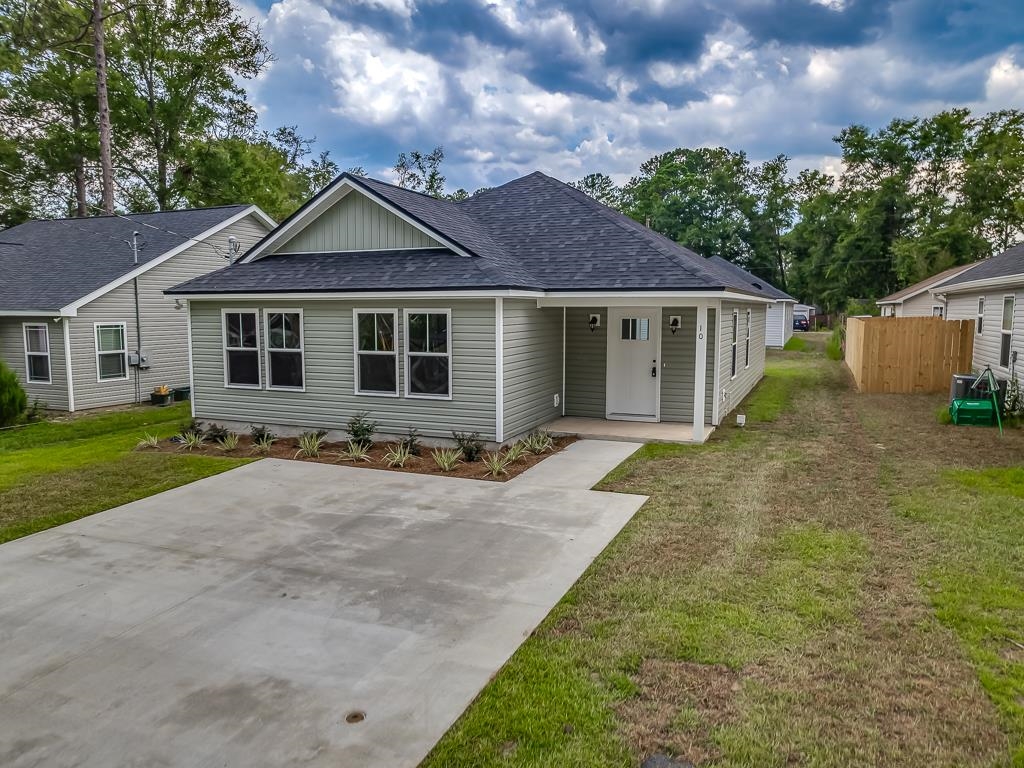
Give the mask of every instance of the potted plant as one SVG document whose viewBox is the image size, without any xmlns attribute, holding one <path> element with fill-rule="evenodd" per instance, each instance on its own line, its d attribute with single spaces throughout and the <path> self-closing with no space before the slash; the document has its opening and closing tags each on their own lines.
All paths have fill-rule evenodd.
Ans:
<svg viewBox="0 0 1024 768">
<path fill-rule="evenodd" d="M 165 385 L 155 387 L 151 394 L 151 403 L 156 406 L 167 406 L 171 401 L 172 397 L 172 393 L 169 387 Z"/>
</svg>

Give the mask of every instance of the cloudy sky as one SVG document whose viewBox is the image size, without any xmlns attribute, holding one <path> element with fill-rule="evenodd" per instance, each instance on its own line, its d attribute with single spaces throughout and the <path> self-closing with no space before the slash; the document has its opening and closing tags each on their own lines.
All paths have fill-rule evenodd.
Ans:
<svg viewBox="0 0 1024 768">
<path fill-rule="evenodd" d="M 568 182 L 598 170 L 625 182 L 648 156 L 680 146 L 723 145 L 760 160 L 785 152 L 796 167 L 835 168 L 834 134 L 853 121 L 877 128 L 896 116 L 926 115 L 957 104 L 981 111 L 1024 107 L 1024 3 L 1020 0 L 403 0 L 243 0 L 243 11 L 260 19 L 277 61 L 248 88 L 267 128 L 294 123 L 344 166 L 360 165 L 384 179 L 400 150 L 444 145 L 449 189 L 492 186 L 538 168 Z"/>
</svg>

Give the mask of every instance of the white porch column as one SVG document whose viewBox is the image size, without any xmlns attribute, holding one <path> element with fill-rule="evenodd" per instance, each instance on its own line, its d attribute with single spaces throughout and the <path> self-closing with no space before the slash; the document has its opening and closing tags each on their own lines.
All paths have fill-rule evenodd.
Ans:
<svg viewBox="0 0 1024 768">
<path fill-rule="evenodd" d="M 703 443 L 705 432 L 705 402 L 706 380 L 708 307 L 702 303 L 697 306 L 697 314 L 695 336 L 695 357 L 693 413 L 693 425 L 692 440 L 697 443 Z"/>
</svg>

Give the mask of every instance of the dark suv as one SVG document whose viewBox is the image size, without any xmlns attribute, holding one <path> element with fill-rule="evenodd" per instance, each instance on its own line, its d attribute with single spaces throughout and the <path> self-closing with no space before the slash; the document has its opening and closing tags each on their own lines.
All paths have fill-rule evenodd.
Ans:
<svg viewBox="0 0 1024 768">
<path fill-rule="evenodd" d="M 809 323 L 808 318 L 802 315 L 795 315 L 793 321 L 793 330 L 798 331 L 809 331 Z"/>
</svg>

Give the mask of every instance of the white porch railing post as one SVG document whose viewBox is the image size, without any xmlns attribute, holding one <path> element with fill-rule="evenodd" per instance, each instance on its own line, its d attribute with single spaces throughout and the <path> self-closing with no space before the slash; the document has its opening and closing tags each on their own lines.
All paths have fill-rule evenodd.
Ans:
<svg viewBox="0 0 1024 768">
<path fill-rule="evenodd" d="M 708 318 L 708 308 L 706 304 L 699 304 L 697 308 L 697 315 L 695 335 L 694 341 L 695 345 L 693 417 L 693 424 L 692 441 L 703 444 L 705 433 L 705 406 Z"/>
</svg>

